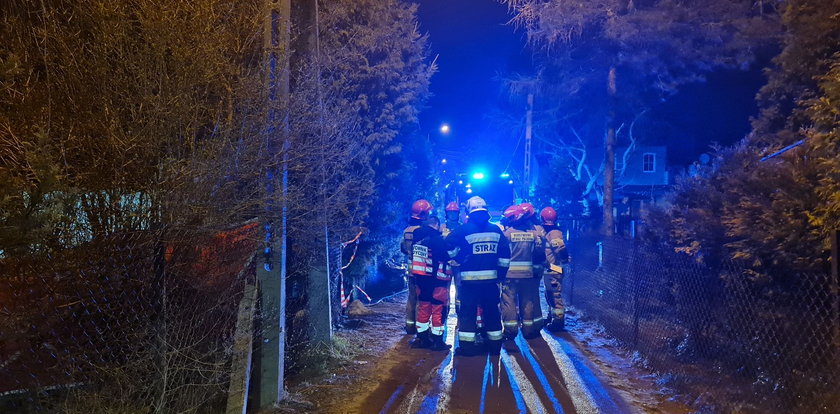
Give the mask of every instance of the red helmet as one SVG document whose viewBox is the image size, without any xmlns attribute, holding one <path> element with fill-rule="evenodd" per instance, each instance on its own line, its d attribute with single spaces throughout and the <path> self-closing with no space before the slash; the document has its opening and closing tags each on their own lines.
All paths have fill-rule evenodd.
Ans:
<svg viewBox="0 0 840 414">
<path fill-rule="evenodd" d="M 533 204 L 526 202 L 520 204 L 520 206 L 525 212 L 525 218 L 529 218 L 534 216 L 535 212 L 535 208 Z"/>
<path fill-rule="evenodd" d="M 522 219 L 526 215 L 526 211 L 522 207 L 522 205 L 514 205 L 509 207 L 504 211 L 503 215 L 507 222 L 512 223 L 516 222 Z"/>
<path fill-rule="evenodd" d="M 453 201 L 453 202 L 448 203 L 445 208 L 445 211 L 459 211 L 460 209 L 458 203 L 457 203 Z"/>
<path fill-rule="evenodd" d="M 411 216 L 412 218 L 424 220 L 428 218 L 430 213 L 432 210 L 432 206 L 430 202 L 424 199 L 419 199 L 412 204 L 411 211 Z"/>
<path fill-rule="evenodd" d="M 554 225 L 557 218 L 557 214 L 556 210 L 551 207 L 545 207 L 540 214 L 542 220 L 544 224 L 549 225 Z"/>
</svg>

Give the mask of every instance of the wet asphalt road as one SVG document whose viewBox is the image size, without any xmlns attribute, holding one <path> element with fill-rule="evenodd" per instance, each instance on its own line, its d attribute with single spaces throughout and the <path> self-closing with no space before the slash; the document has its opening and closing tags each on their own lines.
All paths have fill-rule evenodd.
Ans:
<svg viewBox="0 0 840 414">
<path fill-rule="evenodd" d="M 454 357 L 452 351 L 437 352 L 421 349 L 411 349 L 408 344 L 411 337 L 407 335 L 390 353 L 397 356 L 392 366 L 384 367 L 378 384 L 363 400 L 358 412 L 367 413 L 617 413 L 632 412 L 631 408 L 612 390 L 607 387 L 594 366 L 588 362 L 576 347 L 567 333 L 553 334 L 543 331 L 542 337 L 526 341 L 521 335 L 513 341 L 506 341 L 500 356 Z M 455 315 L 449 315 L 446 343 L 453 344 L 455 337 Z"/>
</svg>

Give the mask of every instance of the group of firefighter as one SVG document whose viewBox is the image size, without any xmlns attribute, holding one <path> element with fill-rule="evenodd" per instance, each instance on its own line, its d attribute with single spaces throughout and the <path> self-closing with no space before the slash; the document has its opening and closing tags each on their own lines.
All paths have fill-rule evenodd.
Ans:
<svg viewBox="0 0 840 414">
<path fill-rule="evenodd" d="M 450 283 L 455 282 L 458 344 L 455 355 L 472 356 L 487 353 L 498 355 L 504 341 L 516 338 L 520 328 L 525 339 L 539 337 L 541 329 L 559 331 L 564 329 L 564 309 L 561 292 L 564 265 L 569 262 L 562 231 L 556 226 L 557 212 L 551 207 L 542 208 L 538 219 L 533 204 L 524 203 L 507 207 L 499 224 L 493 223 L 484 200 L 476 196 L 467 200 L 465 207 L 467 215 L 464 223 L 460 223 L 460 206 L 453 201 L 445 207 L 445 223 L 441 224 L 438 218 L 432 215 L 432 205 L 426 200 L 417 200 L 412 205 L 409 225 L 404 232 L 400 250 L 409 257 L 408 292 L 405 329 L 408 334 L 417 334 L 410 346 L 441 351 L 450 349 L 443 336 L 449 309 Z M 539 295 L 540 280 L 544 280 L 546 300 L 550 309 L 546 318 L 542 314 Z"/>
</svg>

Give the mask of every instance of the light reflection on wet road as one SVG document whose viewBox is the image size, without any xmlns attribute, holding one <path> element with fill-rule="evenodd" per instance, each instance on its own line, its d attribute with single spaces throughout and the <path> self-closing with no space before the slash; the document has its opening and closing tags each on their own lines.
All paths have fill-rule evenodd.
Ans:
<svg viewBox="0 0 840 414">
<path fill-rule="evenodd" d="M 500 356 L 455 357 L 452 352 L 438 352 L 409 348 L 407 340 L 400 341 L 393 351 L 405 356 L 403 363 L 397 364 L 373 392 L 367 397 L 359 412 L 400 413 L 581 413 L 615 413 L 630 412 L 629 408 L 615 393 L 605 387 L 592 366 L 574 346 L 568 333 L 556 335 L 543 332 L 541 337 L 526 341 L 520 334 L 514 341 L 506 341 Z M 457 347 L 455 331 L 457 321 L 453 305 L 447 324 L 446 342 Z"/>
</svg>

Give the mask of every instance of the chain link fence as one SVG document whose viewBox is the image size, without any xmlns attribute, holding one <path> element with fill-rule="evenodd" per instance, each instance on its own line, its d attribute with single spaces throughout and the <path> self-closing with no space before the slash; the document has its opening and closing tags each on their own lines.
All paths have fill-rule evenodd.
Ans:
<svg viewBox="0 0 840 414">
<path fill-rule="evenodd" d="M 231 350 L 238 308 L 246 278 L 253 278 L 254 254 L 260 242 L 256 222 L 252 222 L 229 229 L 166 229 L 118 234 L 47 254 L 8 255 L 0 260 L 0 411 L 6 412 L 127 413 L 160 412 L 215 412 L 224 405 L 229 379 Z"/>
<path fill-rule="evenodd" d="M 713 412 L 796 412 L 801 413 L 834 412 L 840 405 L 840 299 L 837 282 L 829 273 L 803 273 L 766 276 L 729 261 L 715 269 L 702 264 L 687 255 L 675 252 L 667 246 L 655 246 L 628 239 L 614 238 L 602 240 L 594 236 L 580 236 L 568 241 L 573 261 L 571 277 L 565 278 L 564 287 L 567 302 L 585 318 L 597 320 L 609 334 L 635 353 L 641 363 L 660 373 L 666 384 L 696 397 L 693 403 Z"/>
</svg>

